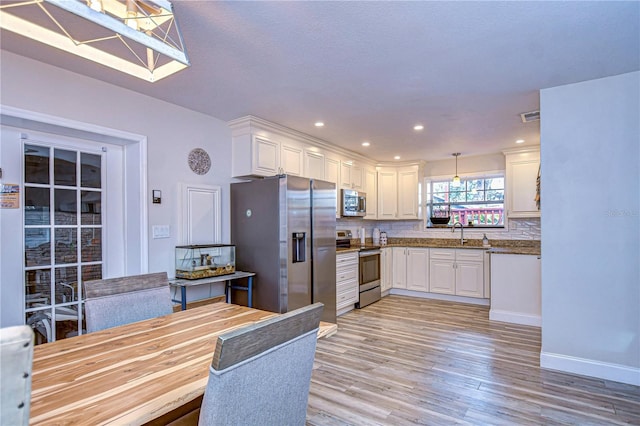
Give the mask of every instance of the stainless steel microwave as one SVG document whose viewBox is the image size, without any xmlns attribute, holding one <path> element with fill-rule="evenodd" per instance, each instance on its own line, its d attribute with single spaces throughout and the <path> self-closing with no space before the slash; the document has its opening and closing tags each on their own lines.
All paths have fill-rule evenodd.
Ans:
<svg viewBox="0 0 640 426">
<path fill-rule="evenodd" d="M 341 191 L 341 216 L 346 217 L 364 217 L 366 214 L 366 194 L 355 190 L 343 189 Z"/>
</svg>

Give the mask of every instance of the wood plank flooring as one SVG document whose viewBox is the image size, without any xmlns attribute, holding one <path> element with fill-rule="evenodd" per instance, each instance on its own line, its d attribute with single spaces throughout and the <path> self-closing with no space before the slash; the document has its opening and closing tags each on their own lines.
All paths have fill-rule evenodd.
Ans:
<svg viewBox="0 0 640 426">
<path fill-rule="evenodd" d="M 398 296 L 389 296 L 362 310 L 355 310 L 338 318 L 338 334 L 318 341 L 307 414 L 307 425 L 399 425 L 408 424 L 443 425 L 454 424 L 493 425 L 566 424 L 589 425 L 640 424 L 640 387 L 540 369 L 539 358 L 541 337 L 539 328 L 488 321 L 488 307 Z"/>
</svg>

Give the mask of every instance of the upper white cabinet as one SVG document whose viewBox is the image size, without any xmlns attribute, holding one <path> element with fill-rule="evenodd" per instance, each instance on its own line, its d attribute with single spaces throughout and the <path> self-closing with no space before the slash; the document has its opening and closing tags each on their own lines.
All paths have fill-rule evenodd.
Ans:
<svg viewBox="0 0 640 426">
<path fill-rule="evenodd" d="M 336 184 L 336 218 L 340 217 L 341 202 L 340 187 L 339 183 L 340 179 L 340 160 L 327 155 L 324 161 L 324 180 L 331 182 Z"/>
<path fill-rule="evenodd" d="M 519 149 L 504 151 L 506 163 L 506 200 L 507 216 L 511 218 L 526 217 L 540 217 L 540 212 L 536 205 L 537 179 L 540 163 L 540 153 L 539 149 Z"/>
<path fill-rule="evenodd" d="M 233 155 L 232 174 L 235 177 L 255 175 L 262 176 L 271 176 L 277 174 L 280 166 L 280 143 L 264 138 L 245 134 L 234 138 L 232 148 Z"/>
<path fill-rule="evenodd" d="M 325 180 L 325 158 L 324 154 L 317 152 L 304 149 L 304 176 L 315 179 Z"/>
<path fill-rule="evenodd" d="M 378 207 L 377 209 L 378 219 L 390 220 L 397 218 L 398 205 L 397 188 L 397 172 L 395 168 L 380 168 L 378 172 Z"/>
<path fill-rule="evenodd" d="M 281 160 L 280 167 L 280 172 L 290 175 L 299 176 L 303 176 L 303 149 L 292 144 L 288 144 L 282 143 L 280 156 Z"/>
<path fill-rule="evenodd" d="M 398 219 L 420 219 L 419 208 L 419 173 L 418 166 L 410 166 L 408 167 L 403 167 L 398 169 Z"/>
<path fill-rule="evenodd" d="M 366 193 L 366 197 L 367 202 L 366 207 L 366 215 L 363 219 L 377 219 L 377 172 L 374 167 L 369 167 L 364 169 L 364 192 Z"/>
<path fill-rule="evenodd" d="M 416 219 L 420 219 L 419 193 L 420 189 L 419 182 L 419 166 L 394 167 L 380 167 L 378 171 L 378 208 L 377 215 L 378 219 L 389 220 Z"/>
<path fill-rule="evenodd" d="M 341 161 L 340 174 L 340 183 L 342 188 L 359 190 L 363 190 L 363 168 L 355 164 L 350 159 L 345 161 Z"/>
</svg>

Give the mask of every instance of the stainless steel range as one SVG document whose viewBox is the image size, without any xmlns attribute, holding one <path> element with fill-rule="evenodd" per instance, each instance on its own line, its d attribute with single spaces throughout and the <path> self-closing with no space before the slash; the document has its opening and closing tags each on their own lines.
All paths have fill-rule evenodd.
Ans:
<svg viewBox="0 0 640 426">
<path fill-rule="evenodd" d="M 356 305 L 356 308 L 361 308 L 371 304 L 381 299 L 380 274 L 380 246 L 374 245 L 359 246 L 359 301 Z M 337 231 L 336 246 L 341 247 L 350 248 L 352 235 L 350 231 Z"/>
</svg>

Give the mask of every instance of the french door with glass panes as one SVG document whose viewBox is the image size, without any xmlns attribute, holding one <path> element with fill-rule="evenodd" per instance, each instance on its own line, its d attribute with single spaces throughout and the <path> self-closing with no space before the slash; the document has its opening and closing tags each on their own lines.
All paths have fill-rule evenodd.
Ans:
<svg viewBox="0 0 640 426">
<path fill-rule="evenodd" d="M 101 278 L 103 267 L 103 169 L 103 152 L 57 146 L 26 139 L 23 146 L 24 196 L 24 250 L 25 316 L 26 323 L 32 326 L 36 335 L 37 343 L 49 342 L 83 333 L 84 327 L 82 303 L 83 293 L 82 282 Z"/>
</svg>

